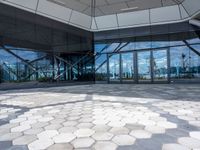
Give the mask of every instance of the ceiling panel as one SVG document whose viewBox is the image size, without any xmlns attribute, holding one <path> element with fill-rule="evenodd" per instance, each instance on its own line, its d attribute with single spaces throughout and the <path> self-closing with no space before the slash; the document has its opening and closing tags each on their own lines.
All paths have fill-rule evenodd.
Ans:
<svg viewBox="0 0 200 150">
<path fill-rule="evenodd" d="M 176 5 L 181 3 L 185 0 L 96 0 L 95 3 L 95 14 L 92 15 L 98 16 L 109 15 L 118 13 L 131 12 L 140 10 L 144 10 L 153 8 L 157 8 L 162 7 Z M 69 8 L 80 12 L 85 14 L 91 16 L 92 10 L 91 12 L 92 6 L 92 0 L 47 0 L 52 2 Z"/>
</svg>

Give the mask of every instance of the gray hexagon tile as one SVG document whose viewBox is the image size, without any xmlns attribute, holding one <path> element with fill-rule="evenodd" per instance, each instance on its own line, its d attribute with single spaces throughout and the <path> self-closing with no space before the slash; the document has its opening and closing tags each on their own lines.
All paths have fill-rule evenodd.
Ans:
<svg viewBox="0 0 200 150">
<path fill-rule="evenodd" d="M 72 143 L 72 145 L 75 146 L 73 147 L 77 149 L 80 148 L 78 149 L 83 148 L 90 148 L 94 143 L 95 142 L 94 139 L 90 138 L 79 138 L 75 139 Z"/>
<path fill-rule="evenodd" d="M 120 146 L 133 145 L 134 144 L 136 139 L 134 137 L 127 135 L 116 135 L 112 140 L 113 142 Z"/>
<path fill-rule="evenodd" d="M 75 139 L 77 137 L 73 134 L 69 133 L 63 133 L 59 134 L 53 137 L 53 141 L 56 143 L 68 143 Z"/>
<path fill-rule="evenodd" d="M 183 87 L 179 85 L 121 85 L 89 85 L 60 87 L 44 89 L 26 89 L 26 93 L 22 90 L 0 92 L 0 149 L 7 150 L 66 150 L 133 150 L 131 149 L 140 150 L 200 150 L 200 106 L 199 85 L 188 85 Z M 5 100 L 1 97 L 6 97 L 9 99 Z"/>
</svg>

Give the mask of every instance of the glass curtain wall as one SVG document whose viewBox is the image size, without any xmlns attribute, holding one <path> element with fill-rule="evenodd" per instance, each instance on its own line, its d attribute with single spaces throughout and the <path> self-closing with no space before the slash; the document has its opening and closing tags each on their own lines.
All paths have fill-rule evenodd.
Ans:
<svg viewBox="0 0 200 150">
<path fill-rule="evenodd" d="M 83 55 L 72 55 L 66 56 L 66 54 L 62 56 L 58 57 L 58 56 L 50 52 L 43 52 L 29 49 L 10 47 L 7 46 L 6 49 L 0 49 L 0 82 L 17 82 L 38 81 L 42 82 L 53 81 L 89 81 L 93 80 L 94 64 L 93 56 Z"/>
<path fill-rule="evenodd" d="M 199 32 L 194 31 L 192 32 L 184 32 L 175 34 L 155 35 L 142 37 L 138 37 L 123 39 L 117 39 L 112 42 L 103 41 L 99 41 L 95 45 L 95 51 L 98 51 L 99 56 L 104 56 L 104 59 L 100 62 L 99 60 L 95 61 L 96 63 L 96 67 L 100 65 L 104 69 L 100 72 L 102 72 L 104 81 L 116 81 L 122 83 L 131 83 L 135 81 L 140 83 L 175 82 L 200 82 L 200 37 Z M 99 73 L 99 71 L 96 71 L 96 77 Z M 109 64 L 109 66 L 105 65 Z"/>
<path fill-rule="evenodd" d="M 131 53 L 122 53 L 121 56 L 122 70 L 121 68 L 122 72 L 122 82 L 127 82 L 125 83 L 129 82 L 133 82 L 134 80 L 134 75 L 135 71 L 134 68 L 134 63 L 133 59 L 134 61 L 133 53 L 129 52 Z"/>
</svg>

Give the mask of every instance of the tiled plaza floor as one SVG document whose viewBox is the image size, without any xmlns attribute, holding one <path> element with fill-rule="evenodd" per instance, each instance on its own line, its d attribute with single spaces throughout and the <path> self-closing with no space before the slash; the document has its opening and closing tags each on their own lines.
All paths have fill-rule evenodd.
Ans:
<svg viewBox="0 0 200 150">
<path fill-rule="evenodd" d="M 106 84 L 102 85 L 87 85 L 41 89 L 16 90 L 10 91 L 0 91 L 0 150 L 40 150 L 44 149 L 53 150 L 116 150 L 114 149 L 123 150 L 200 150 L 200 85 L 196 84 L 191 85 L 187 84 L 173 85 L 110 85 Z"/>
</svg>

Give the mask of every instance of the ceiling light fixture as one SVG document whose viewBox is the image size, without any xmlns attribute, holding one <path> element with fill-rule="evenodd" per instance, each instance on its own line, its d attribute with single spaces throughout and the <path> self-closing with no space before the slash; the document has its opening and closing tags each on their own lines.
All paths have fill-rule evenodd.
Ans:
<svg viewBox="0 0 200 150">
<path fill-rule="evenodd" d="M 122 11 L 129 11 L 138 9 L 138 7 L 131 7 L 129 8 L 124 8 L 120 10 Z"/>
</svg>

